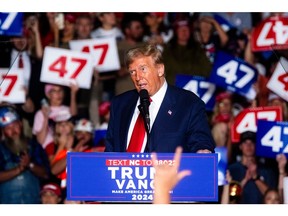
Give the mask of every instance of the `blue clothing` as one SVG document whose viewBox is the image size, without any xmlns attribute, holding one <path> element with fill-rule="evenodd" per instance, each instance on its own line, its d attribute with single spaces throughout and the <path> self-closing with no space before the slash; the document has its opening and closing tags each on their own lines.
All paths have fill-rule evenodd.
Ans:
<svg viewBox="0 0 288 216">
<path fill-rule="evenodd" d="M 170 85 L 168 85 L 164 98 L 150 132 L 149 145 L 145 152 L 174 153 L 177 146 L 183 146 L 183 152 L 190 153 L 194 153 L 201 149 L 207 149 L 214 153 L 215 144 L 209 125 L 206 114 L 205 105 L 203 101 L 193 93 L 189 91 Z M 106 136 L 106 152 L 126 152 L 126 146 L 129 127 L 139 95 L 135 89 L 124 93 L 113 98 L 110 109 L 110 119 Z"/>
<path fill-rule="evenodd" d="M 33 174 L 29 169 L 27 169 L 14 178 L 4 182 L 0 182 L 0 204 L 37 204 L 41 203 L 40 196 L 41 183 L 41 179 Z M 44 150 L 40 144 L 34 140 L 30 140 L 28 146 L 28 153 L 32 162 L 38 165 L 46 166 L 47 174 L 49 170 L 49 163 L 48 158 Z M 19 156 L 12 153 L 10 151 L 2 141 L 0 144 L 0 172 L 12 169 L 19 165 Z"/>
<path fill-rule="evenodd" d="M 243 189 L 242 190 L 241 201 L 239 201 L 243 204 L 262 204 L 263 202 L 263 196 L 258 188 L 256 184 L 253 180 L 249 180 L 245 185 Z M 262 180 L 266 183 L 269 188 L 275 188 L 277 187 L 277 183 L 275 173 L 270 169 L 264 166 L 263 164 L 257 163 L 257 172 L 261 179 Z M 241 182 L 244 178 L 246 174 L 247 167 L 245 166 L 240 162 L 235 162 L 229 166 L 229 169 L 232 179 L 236 181 Z"/>
</svg>

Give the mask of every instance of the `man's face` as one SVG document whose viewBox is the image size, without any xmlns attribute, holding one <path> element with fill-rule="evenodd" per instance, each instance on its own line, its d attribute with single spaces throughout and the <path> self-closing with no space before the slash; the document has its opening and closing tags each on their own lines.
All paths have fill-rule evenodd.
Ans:
<svg viewBox="0 0 288 216">
<path fill-rule="evenodd" d="M 6 138 L 9 138 L 14 140 L 15 139 L 20 137 L 21 133 L 21 122 L 17 120 L 18 121 L 15 121 L 8 125 L 3 128 L 3 132 Z"/>
<path fill-rule="evenodd" d="M 254 156 L 255 152 L 255 144 L 252 140 L 248 139 L 246 140 L 242 143 L 240 147 L 242 151 L 242 153 L 244 156 L 248 156 L 249 157 Z"/>
<path fill-rule="evenodd" d="M 41 194 L 41 198 L 42 204 L 58 204 L 60 201 L 60 197 L 57 196 L 54 192 L 50 191 L 46 191 Z"/>
<path fill-rule="evenodd" d="M 132 23 L 131 21 L 131 25 L 128 31 L 127 30 L 127 34 L 130 35 L 128 36 L 137 42 L 141 42 L 143 37 L 143 31 L 144 33 L 143 27 L 141 23 L 142 22 L 137 21 L 133 21 Z"/>
<path fill-rule="evenodd" d="M 152 96 L 160 89 L 164 82 L 164 65 L 162 64 L 156 65 L 153 60 L 152 57 L 148 56 L 150 57 L 139 57 L 135 59 L 134 60 L 129 66 L 128 70 L 130 74 L 132 80 L 137 91 L 140 92 L 140 90 L 145 89 L 147 90 L 150 96 Z"/>
<path fill-rule="evenodd" d="M 80 18 L 76 21 L 76 25 L 75 26 L 78 37 L 78 39 L 86 39 L 90 38 L 91 30 L 92 32 L 92 26 L 93 28 L 91 21 L 89 19 L 85 18 Z"/>
</svg>

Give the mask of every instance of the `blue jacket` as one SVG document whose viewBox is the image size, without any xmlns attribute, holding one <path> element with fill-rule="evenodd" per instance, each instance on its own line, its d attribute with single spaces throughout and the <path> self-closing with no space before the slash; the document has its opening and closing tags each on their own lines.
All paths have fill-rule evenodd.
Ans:
<svg viewBox="0 0 288 216">
<path fill-rule="evenodd" d="M 200 149 L 207 149 L 214 152 L 215 144 L 212 136 L 207 117 L 204 102 L 192 92 L 170 85 L 168 87 L 156 118 L 150 132 L 149 146 L 146 148 L 146 152 L 174 153 L 177 146 L 183 146 L 183 152 L 190 153 L 194 153 Z M 105 152 L 126 152 L 126 146 L 129 127 L 139 95 L 136 90 L 131 90 L 113 98 L 110 109 L 110 120 L 106 137 L 106 147 Z"/>
</svg>

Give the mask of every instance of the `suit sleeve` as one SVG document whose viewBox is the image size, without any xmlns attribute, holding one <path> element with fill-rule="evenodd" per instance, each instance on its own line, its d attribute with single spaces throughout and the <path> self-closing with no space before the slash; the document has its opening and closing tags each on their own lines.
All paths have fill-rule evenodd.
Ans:
<svg viewBox="0 0 288 216">
<path fill-rule="evenodd" d="M 192 106 L 193 106 L 190 113 L 189 123 L 188 136 L 188 151 L 191 152 L 196 152 L 201 149 L 205 149 L 209 150 L 214 153 L 215 151 L 215 142 L 212 136 L 205 107 L 205 105 L 203 101 L 199 99 L 200 100 L 195 100 Z"/>
</svg>

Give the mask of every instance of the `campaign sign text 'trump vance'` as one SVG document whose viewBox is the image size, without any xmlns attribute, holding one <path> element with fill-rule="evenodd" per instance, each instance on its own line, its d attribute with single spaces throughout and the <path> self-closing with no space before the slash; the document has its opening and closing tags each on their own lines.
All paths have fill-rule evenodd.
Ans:
<svg viewBox="0 0 288 216">
<path fill-rule="evenodd" d="M 151 157 L 151 153 L 93 153 L 85 153 L 69 152 L 67 156 L 67 200 L 73 200 L 119 202 L 152 202 L 153 198 L 154 188 L 153 183 L 155 170 L 152 165 Z M 180 165 L 179 170 L 188 169 L 192 171 L 191 175 L 186 177 L 170 192 L 171 196 L 171 202 L 213 202 L 218 201 L 218 161 L 217 154 L 207 154 L 183 153 Z M 156 155 L 158 163 L 167 163 L 173 165 L 173 158 L 174 154 L 170 153 L 160 153 Z"/>
</svg>

